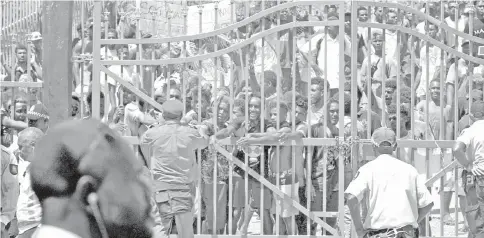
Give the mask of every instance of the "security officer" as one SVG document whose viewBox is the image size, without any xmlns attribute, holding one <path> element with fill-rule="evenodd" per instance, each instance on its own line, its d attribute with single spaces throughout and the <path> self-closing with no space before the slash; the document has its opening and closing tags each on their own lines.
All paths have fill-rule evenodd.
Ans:
<svg viewBox="0 0 484 238">
<path fill-rule="evenodd" d="M 195 150 L 207 147 L 209 143 L 209 139 L 204 132 L 192 127 L 182 125 L 181 122 L 183 110 L 183 103 L 178 100 L 168 100 L 162 106 L 162 115 L 165 122 L 146 131 L 141 138 L 140 146 L 143 154 L 147 161 L 153 175 L 153 187 L 155 194 L 155 198 L 161 219 L 154 219 L 159 221 L 155 228 L 155 235 L 163 237 L 168 237 L 170 232 L 173 220 L 176 220 L 177 227 L 183 229 L 177 229 L 178 233 L 178 237 L 185 238 L 194 237 L 192 226 L 193 222 L 193 200 L 195 193 L 195 185 L 197 178 L 197 170 L 195 154 Z"/>
<path fill-rule="evenodd" d="M 418 222 L 422 221 L 431 210 L 433 204 L 430 193 L 426 187 L 423 178 L 419 176 L 417 170 L 411 165 L 396 158 L 392 155 L 396 148 L 396 137 L 394 131 L 386 127 L 382 127 L 374 131 L 372 138 L 373 147 L 376 157 L 373 161 L 369 162 L 361 167 L 345 192 L 345 200 L 350 210 L 351 215 L 358 237 L 418 237 Z M 363 223 L 360 214 L 360 201 L 367 201 L 367 208 L 368 212 Z"/>
<path fill-rule="evenodd" d="M 484 102 L 480 101 L 472 104 L 469 116 L 475 122 L 468 128 L 463 131 L 456 141 L 453 149 L 454 155 L 457 160 L 465 169 L 463 176 L 464 189 L 466 193 L 467 203 L 467 208 L 466 215 L 470 231 L 469 237 L 476 238 L 484 238 L 484 134 L 482 133 L 484 130 Z"/>
<path fill-rule="evenodd" d="M 30 175 L 32 187 L 42 206 L 42 220 L 41 224 L 32 237 L 36 238 L 59 237 L 67 238 L 90 237 L 136 237 L 145 238 L 152 237 L 151 231 L 153 224 L 150 214 L 150 192 L 148 183 L 142 179 L 142 165 L 136 158 L 128 143 L 106 125 L 98 120 L 89 119 L 67 121 L 50 128 L 48 133 L 36 144 L 30 168 Z"/>
<path fill-rule="evenodd" d="M 14 227 L 16 227 L 16 220 L 14 219 L 15 215 L 17 202 L 19 194 L 19 186 L 17 178 L 18 172 L 18 168 L 15 157 L 9 150 L 7 147 L 10 146 L 12 139 L 7 128 L 2 125 L 1 132 L 1 180 L 1 194 L 0 198 L 1 208 L 0 220 L 1 226 L 1 238 L 13 236 L 16 236 L 18 232 Z"/>
</svg>

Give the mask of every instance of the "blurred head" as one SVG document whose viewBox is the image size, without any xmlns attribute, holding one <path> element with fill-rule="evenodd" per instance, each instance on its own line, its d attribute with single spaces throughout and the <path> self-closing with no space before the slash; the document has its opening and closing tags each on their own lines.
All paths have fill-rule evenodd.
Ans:
<svg viewBox="0 0 484 238">
<path fill-rule="evenodd" d="M 93 109 L 93 104 L 92 106 L 93 100 L 93 94 L 92 90 L 89 90 L 88 95 L 87 93 L 86 101 L 88 105 L 89 113 L 90 111 L 91 115 L 92 117 Z M 104 95 L 101 91 L 100 94 L 100 102 L 99 106 L 100 114 L 100 118 L 103 118 L 104 116 Z"/>
<path fill-rule="evenodd" d="M 332 35 L 334 36 L 339 34 L 339 27 L 337 26 L 329 26 L 328 29 L 328 34 Z M 338 20 L 339 18 L 338 13 L 334 12 L 329 12 L 327 16 L 327 20 L 329 21 L 334 20 Z"/>
<path fill-rule="evenodd" d="M 287 119 L 288 107 L 286 103 L 282 101 L 280 101 L 278 105 L 277 101 L 271 101 L 269 104 L 270 114 L 270 118 L 272 125 L 278 125 L 277 122 L 279 119 L 279 123 L 285 122 Z"/>
<path fill-rule="evenodd" d="M 372 46 L 374 47 L 375 51 L 382 51 L 383 41 L 383 34 L 381 30 L 379 29 L 373 29 L 372 32 Z"/>
<path fill-rule="evenodd" d="M 381 23 L 383 19 L 383 7 L 375 7 L 374 10 L 374 14 L 376 18 L 377 21 Z"/>
<path fill-rule="evenodd" d="M 151 237 L 151 229 L 154 224 L 150 217 L 150 191 L 148 183 L 143 173 L 143 167 L 128 144 L 114 131 L 99 121 L 91 119 L 87 120 L 73 120 L 62 123 L 51 129 L 48 134 L 37 143 L 30 169 L 31 174 L 32 188 L 37 196 L 43 208 L 42 221 L 48 224 L 74 232 L 80 232 L 82 236 L 93 237 L 101 237 L 101 228 L 105 231 L 109 237 Z M 72 230 L 72 226 L 76 226 L 76 231 Z M 96 215 L 95 211 L 99 211 L 100 215 Z"/>
<path fill-rule="evenodd" d="M 264 86 L 266 90 L 270 88 L 276 88 L 277 86 L 277 78 L 276 74 L 272 71 L 264 71 Z M 271 95 L 266 95 L 269 96 Z"/>
<path fill-rule="evenodd" d="M 476 12 L 477 16 L 481 18 L 482 17 L 484 16 L 484 1 L 480 0 L 481 1 L 475 1 L 474 3 L 477 11 Z"/>
<path fill-rule="evenodd" d="M 358 20 L 361 22 L 367 22 L 368 20 L 368 10 L 364 7 L 359 7 L 357 11 L 358 13 Z"/>
<path fill-rule="evenodd" d="M 233 115 L 235 118 L 239 117 L 243 117 L 245 114 L 245 100 L 241 99 L 235 99 L 233 107 L 233 112 L 232 110 Z"/>
<path fill-rule="evenodd" d="M 405 129 L 408 122 L 409 124 L 411 117 L 411 116 L 409 111 L 407 107 L 403 105 L 400 106 L 400 114 L 398 115 L 397 111 L 398 109 L 396 104 L 392 104 L 387 107 L 388 118 L 388 122 L 387 124 L 392 130 L 397 131 L 398 120 L 400 119 L 400 129 Z"/>
<path fill-rule="evenodd" d="M 76 95 L 72 95 L 71 106 L 71 117 L 77 117 L 79 115 L 80 111 L 80 100 L 78 96 Z"/>
<path fill-rule="evenodd" d="M 339 120 L 339 102 L 335 99 L 333 98 L 329 100 L 328 107 L 328 111 L 330 122 L 333 125 L 337 125 L 337 124 Z"/>
<path fill-rule="evenodd" d="M 226 96 L 224 96 L 220 98 L 217 106 L 217 122 L 220 124 L 226 123 L 230 118 L 230 98 Z"/>
<path fill-rule="evenodd" d="M 437 26 L 433 25 L 435 24 L 429 23 L 428 28 L 428 35 L 432 38 L 436 38 L 437 34 L 438 31 Z"/>
<path fill-rule="evenodd" d="M 382 127 L 375 130 L 372 135 L 371 140 L 373 144 L 374 151 L 377 156 L 383 154 L 392 154 L 394 150 L 395 150 L 397 145 L 395 132 L 391 129 L 386 127 Z"/>
<path fill-rule="evenodd" d="M 431 99 L 434 101 L 439 101 L 440 99 L 441 90 L 440 87 L 440 81 L 438 80 L 432 80 L 429 86 Z"/>
<path fill-rule="evenodd" d="M 391 10 L 389 12 L 388 10 L 387 17 L 387 24 L 392 25 L 396 25 L 398 21 L 397 13 L 395 11 Z"/>
<path fill-rule="evenodd" d="M 32 155 L 36 145 L 37 141 L 42 138 L 44 134 L 40 129 L 33 127 L 29 127 L 19 132 L 18 137 L 18 147 L 19 152 L 23 159 L 27 161 L 32 162 Z"/>
<path fill-rule="evenodd" d="M 386 105 L 390 105 L 392 103 L 392 99 L 393 95 L 396 90 L 397 86 L 397 83 L 395 79 L 390 79 L 385 81 L 385 92 L 384 97 Z"/>
<path fill-rule="evenodd" d="M 5 126 L 2 125 L 1 128 L 1 145 L 5 146 L 6 147 L 10 147 L 13 141 L 13 134 L 12 134 L 10 129 L 9 129 Z"/>
<path fill-rule="evenodd" d="M 260 119 L 261 113 L 261 99 L 259 94 L 252 94 L 249 101 L 249 109 L 248 107 L 249 115 L 249 120 L 253 122 L 255 122 Z"/>
<path fill-rule="evenodd" d="M 162 106 L 162 114 L 164 119 L 167 120 L 173 120 L 178 121 L 182 118 L 183 110 L 184 106 L 182 102 L 178 100 L 167 100 Z"/>
<path fill-rule="evenodd" d="M 170 88 L 169 97 L 171 99 L 176 100 L 180 100 L 181 102 L 182 98 L 181 93 L 179 89 L 177 88 Z"/>
<path fill-rule="evenodd" d="M 27 101 L 24 96 L 19 96 L 14 100 L 13 105 L 15 106 L 14 111 L 14 120 L 19 121 L 24 121 L 26 120 L 27 110 Z"/>
<path fill-rule="evenodd" d="M 316 77 L 311 79 L 310 96 L 311 100 L 311 104 L 315 104 L 320 103 L 323 99 L 324 93 L 329 91 L 329 85 L 328 81 L 319 77 Z"/>
<path fill-rule="evenodd" d="M 484 120 L 484 102 L 482 101 L 477 101 L 473 103 L 471 107 L 469 116 L 475 121 L 478 120 Z"/>
<path fill-rule="evenodd" d="M 22 45 L 17 45 L 17 47 L 15 49 L 16 57 L 18 62 L 21 63 L 26 62 L 27 60 L 27 50 L 26 46 Z"/>
<path fill-rule="evenodd" d="M 127 45 L 119 45 L 117 50 L 119 58 L 121 59 L 125 59 L 126 60 L 130 59 L 130 57 L 129 46 Z"/>
<path fill-rule="evenodd" d="M 42 104 L 41 103 L 33 105 L 27 113 L 28 123 L 29 127 L 33 127 L 37 128 L 41 130 L 45 133 L 47 131 L 48 127 L 49 118 L 49 114 L 46 107 Z"/>
<path fill-rule="evenodd" d="M 191 103 L 192 110 L 194 110 L 197 114 L 201 109 L 202 117 L 203 118 L 205 114 L 206 116 L 207 109 L 210 105 L 210 99 L 211 97 L 210 92 L 202 88 L 201 90 L 201 94 L 199 94 L 199 89 L 200 88 L 196 87 L 190 91 Z"/>
<path fill-rule="evenodd" d="M 295 109 L 295 123 L 297 124 L 301 122 L 306 120 L 307 116 L 308 107 L 307 100 L 305 97 L 301 96 L 297 95 L 299 96 L 296 96 Z"/>
<path fill-rule="evenodd" d="M 107 39 L 117 39 L 118 37 L 117 31 L 115 29 L 109 28 L 111 29 L 108 29 Z M 115 44 L 112 44 L 108 46 L 109 49 L 114 50 L 116 46 Z"/>
</svg>

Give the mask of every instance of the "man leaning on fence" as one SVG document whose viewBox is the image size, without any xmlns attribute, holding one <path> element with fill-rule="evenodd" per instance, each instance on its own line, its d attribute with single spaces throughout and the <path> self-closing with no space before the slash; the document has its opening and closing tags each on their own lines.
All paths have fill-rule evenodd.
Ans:
<svg viewBox="0 0 484 238">
<path fill-rule="evenodd" d="M 397 158 L 393 157 L 393 153 L 396 148 L 396 134 L 389 128 L 383 127 L 376 130 L 372 136 L 373 147 L 376 157 L 373 161 L 369 162 L 361 167 L 345 192 L 345 200 L 350 210 L 351 215 L 358 237 L 392 237 L 405 238 L 418 237 L 418 223 L 423 220 L 430 211 L 433 205 L 431 195 L 417 171 L 413 166 Z M 362 220 L 360 214 L 360 201 L 367 201 L 368 211 L 367 215 Z"/>
<path fill-rule="evenodd" d="M 153 176 L 153 182 L 154 194 L 160 217 L 155 219 L 157 222 L 155 229 L 156 237 L 168 237 L 174 218 L 178 227 L 183 229 L 178 229 L 178 236 L 182 238 L 194 237 L 192 228 L 193 220 L 193 199 L 195 195 L 195 186 L 197 178 L 197 170 L 195 154 L 195 150 L 204 148 L 208 146 L 209 140 L 205 133 L 191 127 L 180 124 L 183 110 L 183 103 L 178 100 L 168 100 L 162 105 L 163 115 L 165 123 L 150 129 L 143 135 L 140 142 L 143 154 L 148 160 Z"/>
<path fill-rule="evenodd" d="M 484 136 L 482 132 L 484 129 L 484 102 L 480 101 L 481 102 L 475 102 L 471 107 L 471 112 L 469 115 L 474 122 L 469 128 L 465 129 L 457 139 L 453 150 L 455 157 L 465 170 L 462 175 L 464 183 L 463 186 L 466 194 L 467 202 L 467 208 L 466 215 L 470 231 L 469 237 L 474 238 L 484 238 Z"/>
</svg>

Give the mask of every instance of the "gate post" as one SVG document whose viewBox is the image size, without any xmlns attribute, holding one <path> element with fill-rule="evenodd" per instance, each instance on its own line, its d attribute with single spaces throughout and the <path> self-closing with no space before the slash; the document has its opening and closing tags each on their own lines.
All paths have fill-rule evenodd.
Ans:
<svg viewBox="0 0 484 238">
<path fill-rule="evenodd" d="M 73 1 L 44 1 L 42 4 L 42 14 L 43 45 L 44 58 L 43 67 L 43 102 L 49 111 L 50 117 L 49 121 L 51 126 L 56 124 L 69 118 L 69 112 L 72 88 L 72 52 L 71 48 L 72 40 L 72 23 Z"/>
</svg>

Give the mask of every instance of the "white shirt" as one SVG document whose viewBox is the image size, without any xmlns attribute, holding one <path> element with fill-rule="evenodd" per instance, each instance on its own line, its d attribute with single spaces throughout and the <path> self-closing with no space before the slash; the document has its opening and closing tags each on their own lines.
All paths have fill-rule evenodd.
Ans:
<svg viewBox="0 0 484 238">
<path fill-rule="evenodd" d="M 339 34 L 334 40 L 328 35 L 327 37 L 323 37 L 320 43 L 319 50 L 317 57 L 317 63 L 319 67 L 322 71 L 326 70 L 327 79 L 329 83 L 331 89 L 339 88 L 339 81 L 340 52 L 340 38 Z M 345 46 L 345 51 L 343 52 L 350 56 L 349 50 L 350 42 L 347 36 L 343 35 L 344 39 L 346 43 Z M 327 54 L 327 58 L 328 60 L 325 66 L 325 54 Z M 317 49 L 317 45 L 313 48 Z M 327 49 L 324 48 L 327 47 Z"/>
<path fill-rule="evenodd" d="M 364 229 L 376 229 L 397 228 L 410 225 L 417 229 L 418 210 L 432 203 L 431 195 L 425 185 L 425 181 L 419 177 L 416 169 L 412 166 L 400 160 L 389 155 L 380 155 L 374 160 L 369 162 L 361 167 L 353 180 L 348 187 L 345 193 L 354 195 L 360 202 L 363 200 L 368 201 L 368 211 L 367 215 L 364 219 Z"/>
<path fill-rule="evenodd" d="M 53 226 L 45 225 L 41 225 L 32 236 L 32 238 L 49 238 L 53 237 L 72 238 L 81 238 L 81 237 L 69 231 Z"/>
<path fill-rule="evenodd" d="M 480 120 L 472 124 L 470 128 L 465 129 L 457 139 L 457 141 L 464 143 L 466 146 L 466 152 L 468 160 L 472 161 L 474 167 L 479 167 L 484 169 L 484 133 L 482 133 L 484 129 L 484 120 Z"/>
<path fill-rule="evenodd" d="M 438 68 L 441 64 L 441 49 L 435 46 L 429 45 L 429 54 L 428 58 L 429 68 L 429 74 L 427 80 L 427 52 L 425 44 L 420 51 L 420 57 L 421 75 L 421 79 L 416 92 L 418 97 L 426 95 L 427 88 L 427 84 L 432 81 L 437 66 Z"/>
<path fill-rule="evenodd" d="M 20 186 L 20 193 L 17 204 L 17 216 L 19 233 L 21 234 L 28 230 L 38 226 L 40 224 L 42 216 L 42 209 L 39 201 L 32 188 L 31 184 L 31 180 L 29 171 L 27 170 Z"/>
</svg>

